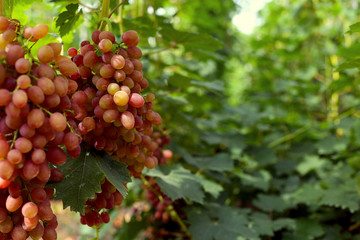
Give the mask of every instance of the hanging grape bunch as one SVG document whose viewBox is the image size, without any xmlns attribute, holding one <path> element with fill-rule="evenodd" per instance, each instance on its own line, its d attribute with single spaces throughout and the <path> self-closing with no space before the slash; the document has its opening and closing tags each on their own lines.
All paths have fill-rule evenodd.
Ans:
<svg viewBox="0 0 360 240">
<path fill-rule="evenodd" d="M 68 54 L 71 58 L 60 55 L 62 48 L 60 43 L 52 43 L 42 46 L 33 58 L 31 47 L 40 39 L 45 37 L 49 30 L 48 25 L 40 24 L 34 27 L 22 27 L 18 21 L 0 17 L 0 188 L 0 239 L 25 239 L 30 236 L 34 239 L 57 239 L 56 229 L 57 220 L 51 209 L 49 200 L 53 197 L 54 189 L 46 187 L 47 182 L 58 182 L 63 180 L 64 175 L 57 167 L 79 156 L 81 152 L 93 148 L 99 151 L 104 151 L 117 161 L 125 163 L 133 176 L 139 177 L 144 167 L 151 169 L 159 163 L 154 153 L 159 144 L 152 138 L 153 125 L 161 125 L 161 116 L 153 108 L 154 94 L 148 93 L 144 98 L 141 94 L 142 90 L 148 87 L 148 81 L 143 77 L 142 64 L 139 60 L 143 55 L 138 47 L 139 37 L 135 31 L 125 32 L 122 36 L 122 43 L 116 43 L 114 33 L 95 30 L 92 35 L 93 45 L 88 41 L 83 41 L 79 50 L 72 48 L 68 49 Z M 106 210 L 121 204 L 123 197 L 117 189 L 106 178 L 101 181 L 101 191 L 84 203 L 85 213 L 81 218 L 81 223 L 91 226 L 109 222 L 109 216 Z M 67 159 L 66 152 L 71 158 Z"/>
<path fill-rule="evenodd" d="M 70 106 L 65 104 L 64 98 L 69 98 L 75 89 L 70 87 L 67 75 L 76 73 L 76 68 L 66 67 L 57 68 L 57 63 L 61 58 L 60 54 L 62 46 L 58 43 L 52 43 L 42 46 L 37 53 L 37 59 L 32 56 L 30 47 L 38 40 L 46 36 L 49 30 L 48 25 L 40 24 L 33 28 L 29 27 L 23 28 L 17 20 L 10 20 L 4 17 L 0 17 L 0 133 L 0 239 L 25 239 L 29 236 L 33 239 L 57 239 L 57 234 L 55 230 L 57 226 L 57 220 L 51 209 L 49 199 L 53 197 L 54 189 L 44 187 L 50 181 L 60 181 L 64 178 L 62 172 L 55 168 L 51 169 L 49 163 L 55 166 L 64 164 L 67 160 L 66 154 L 61 146 L 69 145 L 69 136 L 75 136 L 77 140 L 74 145 L 77 149 L 80 143 L 80 139 L 73 128 L 67 125 L 66 112 L 71 111 Z"/>
<path fill-rule="evenodd" d="M 136 46 L 139 42 L 139 35 L 134 31 L 128 31 L 123 34 L 121 44 L 115 42 L 115 35 L 108 31 L 95 30 L 92 34 L 93 45 L 88 41 L 83 41 L 79 50 L 73 47 L 68 50 L 68 55 L 72 57 L 72 61 L 77 65 L 78 71 L 70 77 L 78 87 L 69 104 L 74 112 L 69 121 L 83 137 L 83 141 L 87 147 L 93 146 L 96 150 L 104 150 L 117 160 L 126 163 L 133 176 L 139 176 L 145 166 L 150 169 L 158 164 L 158 159 L 152 155 L 158 144 L 150 139 L 153 131 L 153 125 L 160 126 L 161 118 L 159 114 L 153 110 L 154 94 L 148 93 L 144 99 L 140 92 L 148 87 L 148 81 L 143 77 L 142 64 L 139 60 L 142 56 L 141 50 Z M 73 151 L 75 157 L 80 153 L 79 149 L 75 149 L 74 144 L 68 150 Z"/>
</svg>

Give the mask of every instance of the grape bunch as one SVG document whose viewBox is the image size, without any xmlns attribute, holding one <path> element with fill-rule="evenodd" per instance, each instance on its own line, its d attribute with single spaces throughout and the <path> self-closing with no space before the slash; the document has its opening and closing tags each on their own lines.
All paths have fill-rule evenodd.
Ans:
<svg viewBox="0 0 360 240">
<path fill-rule="evenodd" d="M 81 213 L 81 224 L 86 225 L 90 227 L 94 226 L 99 226 L 103 223 L 108 223 L 110 220 L 109 214 L 105 209 L 109 210 L 114 208 L 114 206 L 120 206 L 123 200 L 123 197 L 119 191 L 106 179 L 103 179 L 101 186 L 101 193 L 96 193 L 95 198 L 86 200 L 85 213 L 83 216 Z"/>
<path fill-rule="evenodd" d="M 188 235 L 184 234 L 180 226 L 172 217 L 172 213 L 176 212 L 181 219 L 186 218 L 185 214 L 181 210 L 185 204 L 183 201 L 179 200 L 173 202 L 167 195 L 162 192 L 160 186 L 156 182 L 156 178 L 152 177 L 146 177 L 146 181 L 143 182 L 143 186 L 145 190 L 145 196 L 149 201 L 154 210 L 150 212 L 150 214 L 147 219 L 149 225 L 146 232 L 147 239 L 153 240 L 158 239 L 173 239 L 175 233 L 182 237 L 182 239 L 188 239 Z M 155 131 L 150 137 L 158 144 L 158 148 L 154 151 L 154 155 L 158 160 L 160 164 L 168 164 L 168 161 L 173 159 L 173 152 L 165 147 L 171 142 L 170 136 L 164 132 L 166 132 L 166 127 L 161 131 Z"/>
<path fill-rule="evenodd" d="M 78 66 L 78 72 L 68 76 L 75 82 L 78 87 L 69 103 L 74 112 L 68 121 L 83 137 L 83 142 L 86 147 L 93 147 L 98 150 L 104 150 L 118 161 L 126 163 L 133 176 L 139 176 L 145 166 L 150 169 L 157 165 L 159 161 L 152 155 L 158 146 L 156 142 L 152 141 L 150 136 L 153 131 L 153 125 L 159 126 L 162 121 L 160 116 L 157 112 L 153 111 L 155 95 L 149 92 L 145 97 L 140 93 L 149 86 L 148 81 L 143 77 L 142 64 L 139 60 L 142 56 L 141 50 L 136 46 L 139 42 L 139 35 L 134 31 L 128 31 L 123 34 L 121 43 L 117 43 L 114 34 L 108 31 L 95 30 L 92 34 L 93 45 L 90 41 L 83 41 L 79 50 L 72 46 L 66 53 L 72 58 L 72 62 Z"/>
<path fill-rule="evenodd" d="M 64 56 L 60 55 L 62 47 L 60 43 L 51 43 L 43 46 L 38 50 L 36 59 L 31 55 L 31 45 L 47 35 L 49 29 L 47 25 L 41 24 L 31 27 L 23 28 L 17 20 L 0 17 L 0 173 L 0 239 L 15 239 L 19 240 L 28 238 L 49 240 L 57 238 L 56 228 L 57 220 L 51 209 L 49 200 L 54 195 L 54 189 L 44 187 L 50 181 L 61 181 L 64 177 L 61 171 L 56 168 L 50 169 L 50 162 L 54 167 L 66 163 L 67 157 L 62 147 L 74 146 L 79 147 L 80 139 L 71 126 L 67 124 L 66 113 L 71 110 L 66 101 L 75 89 L 66 76 L 77 72 L 76 65 L 71 62 L 64 62 Z"/>
</svg>

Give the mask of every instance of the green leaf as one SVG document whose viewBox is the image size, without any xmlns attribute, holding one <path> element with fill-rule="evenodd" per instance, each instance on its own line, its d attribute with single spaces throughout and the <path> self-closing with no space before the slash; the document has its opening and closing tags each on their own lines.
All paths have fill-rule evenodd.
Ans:
<svg viewBox="0 0 360 240">
<path fill-rule="evenodd" d="M 270 180 L 272 179 L 271 175 L 268 171 L 264 170 L 260 170 L 250 174 L 249 174 L 242 172 L 236 173 L 240 178 L 242 182 L 245 186 L 248 186 L 266 191 L 269 189 Z"/>
<path fill-rule="evenodd" d="M 355 186 L 356 181 L 354 178 L 354 180 L 343 182 L 345 183 L 332 185 L 325 191 L 324 192 L 323 196 L 320 202 L 320 204 L 347 209 L 352 213 L 360 209 L 360 204 L 359 206 L 360 201 L 359 196 L 354 186 Z"/>
<path fill-rule="evenodd" d="M 251 229 L 247 226 L 249 221 L 247 218 L 247 216 L 240 212 L 237 208 L 233 208 L 226 206 L 219 206 L 213 205 L 209 208 L 205 209 L 188 208 L 186 212 L 189 220 L 190 225 L 189 229 L 189 233 L 191 233 L 194 240 L 235 240 L 239 237 L 243 237 L 247 239 L 258 239 L 257 234 Z"/>
<path fill-rule="evenodd" d="M 175 30 L 171 26 L 167 25 L 162 27 L 160 31 L 160 33 L 164 39 L 184 45 L 188 50 L 192 50 L 192 49 L 196 50 L 201 49 L 209 51 L 214 51 L 221 48 L 223 44 L 220 41 L 213 37 L 207 34 L 201 33 L 195 33 L 180 31 Z"/>
<path fill-rule="evenodd" d="M 278 231 L 283 229 L 294 230 L 296 228 L 296 224 L 294 219 L 288 218 L 280 218 L 273 221 L 273 227 L 274 231 Z"/>
<path fill-rule="evenodd" d="M 269 217 L 269 216 L 263 213 L 255 212 L 250 217 L 251 220 L 253 221 L 252 226 L 256 233 L 260 235 L 272 236 L 274 235 L 273 228 L 273 223 Z"/>
<path fill-rule="evenodd" d="M 168 80 L 168 84 L 172 86 L 184 88 L 188 87 L 190 84 L 191 79 L 185 76 L 178 74 L 173 74 Z"/>
<path fill-rule="evenodd" d="M 198 178 L 200 183 L 206 192 L 210 193 L 214 198 L 217 198 L 219 195 L 224 189 L 221 185 L 213 181 L 207 179 L 202 175 L 196 175 Z"/>
<path fill-rule="evenodd" d="M 87 199 L 95 197 L 95 193 L 101 192 L 101 188 L 100 181 L 106 177 L 120 192 L 125 199 L 127 195 L 126 187 L 122 184 L 131 181 L 128 170 L 126 169 L 126 165 L 113 159 L 107 154 L 105 152 L 93 150 L 88 151 L 83 147 L 79 157 L 75 159 L 68 157 L 67 161 L 64 165 L 58 166 L 58 169 L 62 171 L 64 175 L 64 180 L 58 183 L 49 184 L 49 186 L 54 187 L 56 191 L 55 199 L 62 200 L 64 208 L 69 206 L 70 210 L 82 213 L 84 212 L 84 205 Z"/>
<path fill-rule="evenodd" d="M 319 154 L 329 154 L 342 151 L 346 149 L 348 142 L 348 138 L 344 137 L 340 139 L 339 139 L 335 136 L 330 135 L 322 139 L 317 143 L 318 151 Z"/>
<path fill-rule="evenodd" d="M 315 171 L 322 168 L 327 164 L 327 160 L 320 158 L 316 155 L 312 155 L 310 156 L 305 156 L 303 161 L 297 166 L 297 170 L 301 175 L 305 175 L 309 172 L 315 170 Z"/>
<path fill-rule="evenodd" d="M 81 14 L 82 14 L 82 10 L 77 11 L 79 7 L 79 4 L 76 4 L 72 3 L 66 6 L 66 11 L 60 13 L 56 21 L 56 27 L 59 27 L 59 30 L 60 36 L 64 36 L 65 35 L 71 31 L 73 27 L 79 19 Z"/>
<path fill-rule="evenodd" d="M 232 171 L 234 167 L 234 160 L 232 159 L 231 158 L 229 154 L 225 153 L 219 153 L 212 156 L 206 157 L 193 157 L 192 156 L 191 161 L 187 161 L 191 164 L 199 168 L 206 169 L 208 169 L 216 171 Z"/>
<path fill-rule="evenodd" d="M 360 57 L 360 43 L 355 43 L 349 47 L 344 47 L 340 48 L 338 54 L 344 57 L 349 58 L 353 58 Z"/>
<path fill-rule="evenodd" d="M 349 29 L 350 28 L 351 29 L 347 32 L 351 33 L 360 32 L 360 22 L 357 22 L 357 23 L 350 25 Z"/>
<path fill-rule="evenodd" d="M 189 171 L 184 168 L 180 165 L 174 165 L 170 167 L 168 166 L 159 166 L 156 168 L 151 170 L 146 173 L 149 176 L 157 177 L 156 181 L 160 187 L 163 192 L 173 200 L 182 198 L 196 202 L 203 203 L 204 195 L 200 184 L 198 178 Z"/>
<path fill-rule="evenodd" d="M 302 218 L 300 219 L 296 219 L 296 227 L 295 234 L 304 238 L 302 239 L 314 239 L 324 234 L 324 231 L 322 226 L 318 221 L 306 218 Z"/>
<path fill-rule="evenodd" d="M 65 177 L 62 182 L 50 185 L 55 188 L 56 192 L 55 197 L 56 200 L 62 200 L 64 208 L 70 207 L 70 210 L 79 212 L 84 214 L 84 205 L 87 199 L 95 197 L 95 193 L 101 192 L 101 187 L 100 182 L 105 176 L 103 172 L 99 169 L 97 161 L 99 161 L 102 159 L 98 159 L 97 160 L 98 156 L 94 156 L 82 149 L 80 156 L 76 159 L 68 158 L 67 162 L 63 165 L 58 167 L 63 173 Z"/>
<path fill-rule="evenodd" d="M 348 69 L 356 68 L 360 68 L 360 59 L 353 59 L 355 60 L 350 60 L 343 62 L 345 63 L 340 64 L 336 70 L 337 71 L 342 71 Z"/>
<path fill-rule="evenodd" d="M 191 84 L 195 86 L 198 86 L 206 89 L 212 92 L 216 92 L 215 93 L 219 92 L 223 92 L 224 88 L 224 84 L 223 82 L 219 80 L 211 81 L 206 81 L 191 80 Z"/>
<path fill-rule="evenodd" d="M 287 203 L 279 196 L 275 195 L 271 195 L 259 194 L 256 200 L 253 202 L 255 206 L 267 212 L 271 211 L 275 211 L 280 212 L 286 209 L 287 207 Z"/>
<path fill-rule="evenodd" d="M 101 152 L 97 151 L 91 151 L 91 155 L 94 156 L 100 170 L 104 173 L 106 177 L 119 191 L 124 197 L 124 199 L 127 195 L 127 190 L 123 183 L 131 182 L 131 180 L 128 169 L 126 164 L 117 161 L 112 158 L 106 153 L 102 151 Z"/>
</svg>

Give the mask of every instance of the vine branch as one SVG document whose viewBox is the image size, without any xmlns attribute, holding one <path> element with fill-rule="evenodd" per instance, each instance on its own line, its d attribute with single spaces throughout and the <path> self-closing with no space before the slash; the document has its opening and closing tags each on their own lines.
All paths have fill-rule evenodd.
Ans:
<svg viewBox="0 0 360 240">
<path fill-rule="evenodd" d="M 146 56 L 144 55 L 149 55 L 158 53 L 169 50 L 176 47 L 178 44 L 179 43 L 174 42 L 176 43 L 174 43 L 170 46 L 166 48 L 150 52 L 149 52 L 143 55 Z"/>
<path fill-rule="evenodd" d="M 115 11 L 127 1 L 128 0 L 124 0 L 118 4 L 110 13 L 108 16 L 109 19 Z"/>
</svg>

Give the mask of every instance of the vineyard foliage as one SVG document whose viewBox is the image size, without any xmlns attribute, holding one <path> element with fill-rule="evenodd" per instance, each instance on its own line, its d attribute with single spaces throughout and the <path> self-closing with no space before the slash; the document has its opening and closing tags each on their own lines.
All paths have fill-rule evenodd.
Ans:
<svg viewBox="0 0 360 240">
<path fill-rule="evenodd" d="M 231 22 L 232 16 L 241 9 L 242 1 L 225 0 L 221 1 L 149 1 L 134 0 L 127 2 L 106 22 L 118 39 L 126 30 L 136 30 L 140 37 L 139 46 L 143 52 L 144 75 L 149 81 L 149 91 L 156 94 L 155 110 L 161 114 L 166 132 L 173 139 L 168 147 L 175 156 L 166 164 L 144 172 L 148 180 L 153 176 L 162 193 L 170 199 L 184 226 L 175 221 L 172 226 L 160 223 L 151 224 L 146 221 L 150 212 L 138 211 L 111 235 L 111 239 L 139 239 L 147 229 L 166 229 L 175 233 L 166 239 L 188 239 L 191 234 L 193 240 L 294 239 L 300 240 L 315 239 L 360 239 L 360 156 L 360 73 L 360 23 L 357 15 L 360 7 L 355 1 L 272 0 L 260 12 L 262 23 L 249 35 L 241 34 Z M 133 208 L 137 203 L 145 200 L 144 185 L 140 179 L 130 179 L 123 166 L 104 156 L 93 154 L 89 156 L 82 152 L 81 157 L 62 166 L 66 180 L 56 185 L 56 199 L 62 200 L 65 206 L 82 213 L 82 203 L 100 189 L 100 180 L 105 176 L 126 196 L 120 208 Z M 12 7 L 12 17 L 32 26 L 38 23 L 50 23 L 50 33 L 38 46 L 60 39 L 65 51 L 71 46 L 79 46 L 82 39 L 90 39 L 99 22 L 101 2 L 95 0 L 81 1 L 52 0 L 45 2 L 35 0 L 27 1 L 16 0 Z M 80 166 L 76 172 L 66 170 L 69 165 Z M 105 226 L 100 231 L 100 238 L 108 234 Z M 111 10 L 121 1 L 111 1 Z M 125 190 L 124 182 L 128 182 L 128 194 Z M 86 186 L 87 192 L 81 192 L 79 188 Z M 117 209 L 110 216 L 116 216 Z"/>
</svg>

